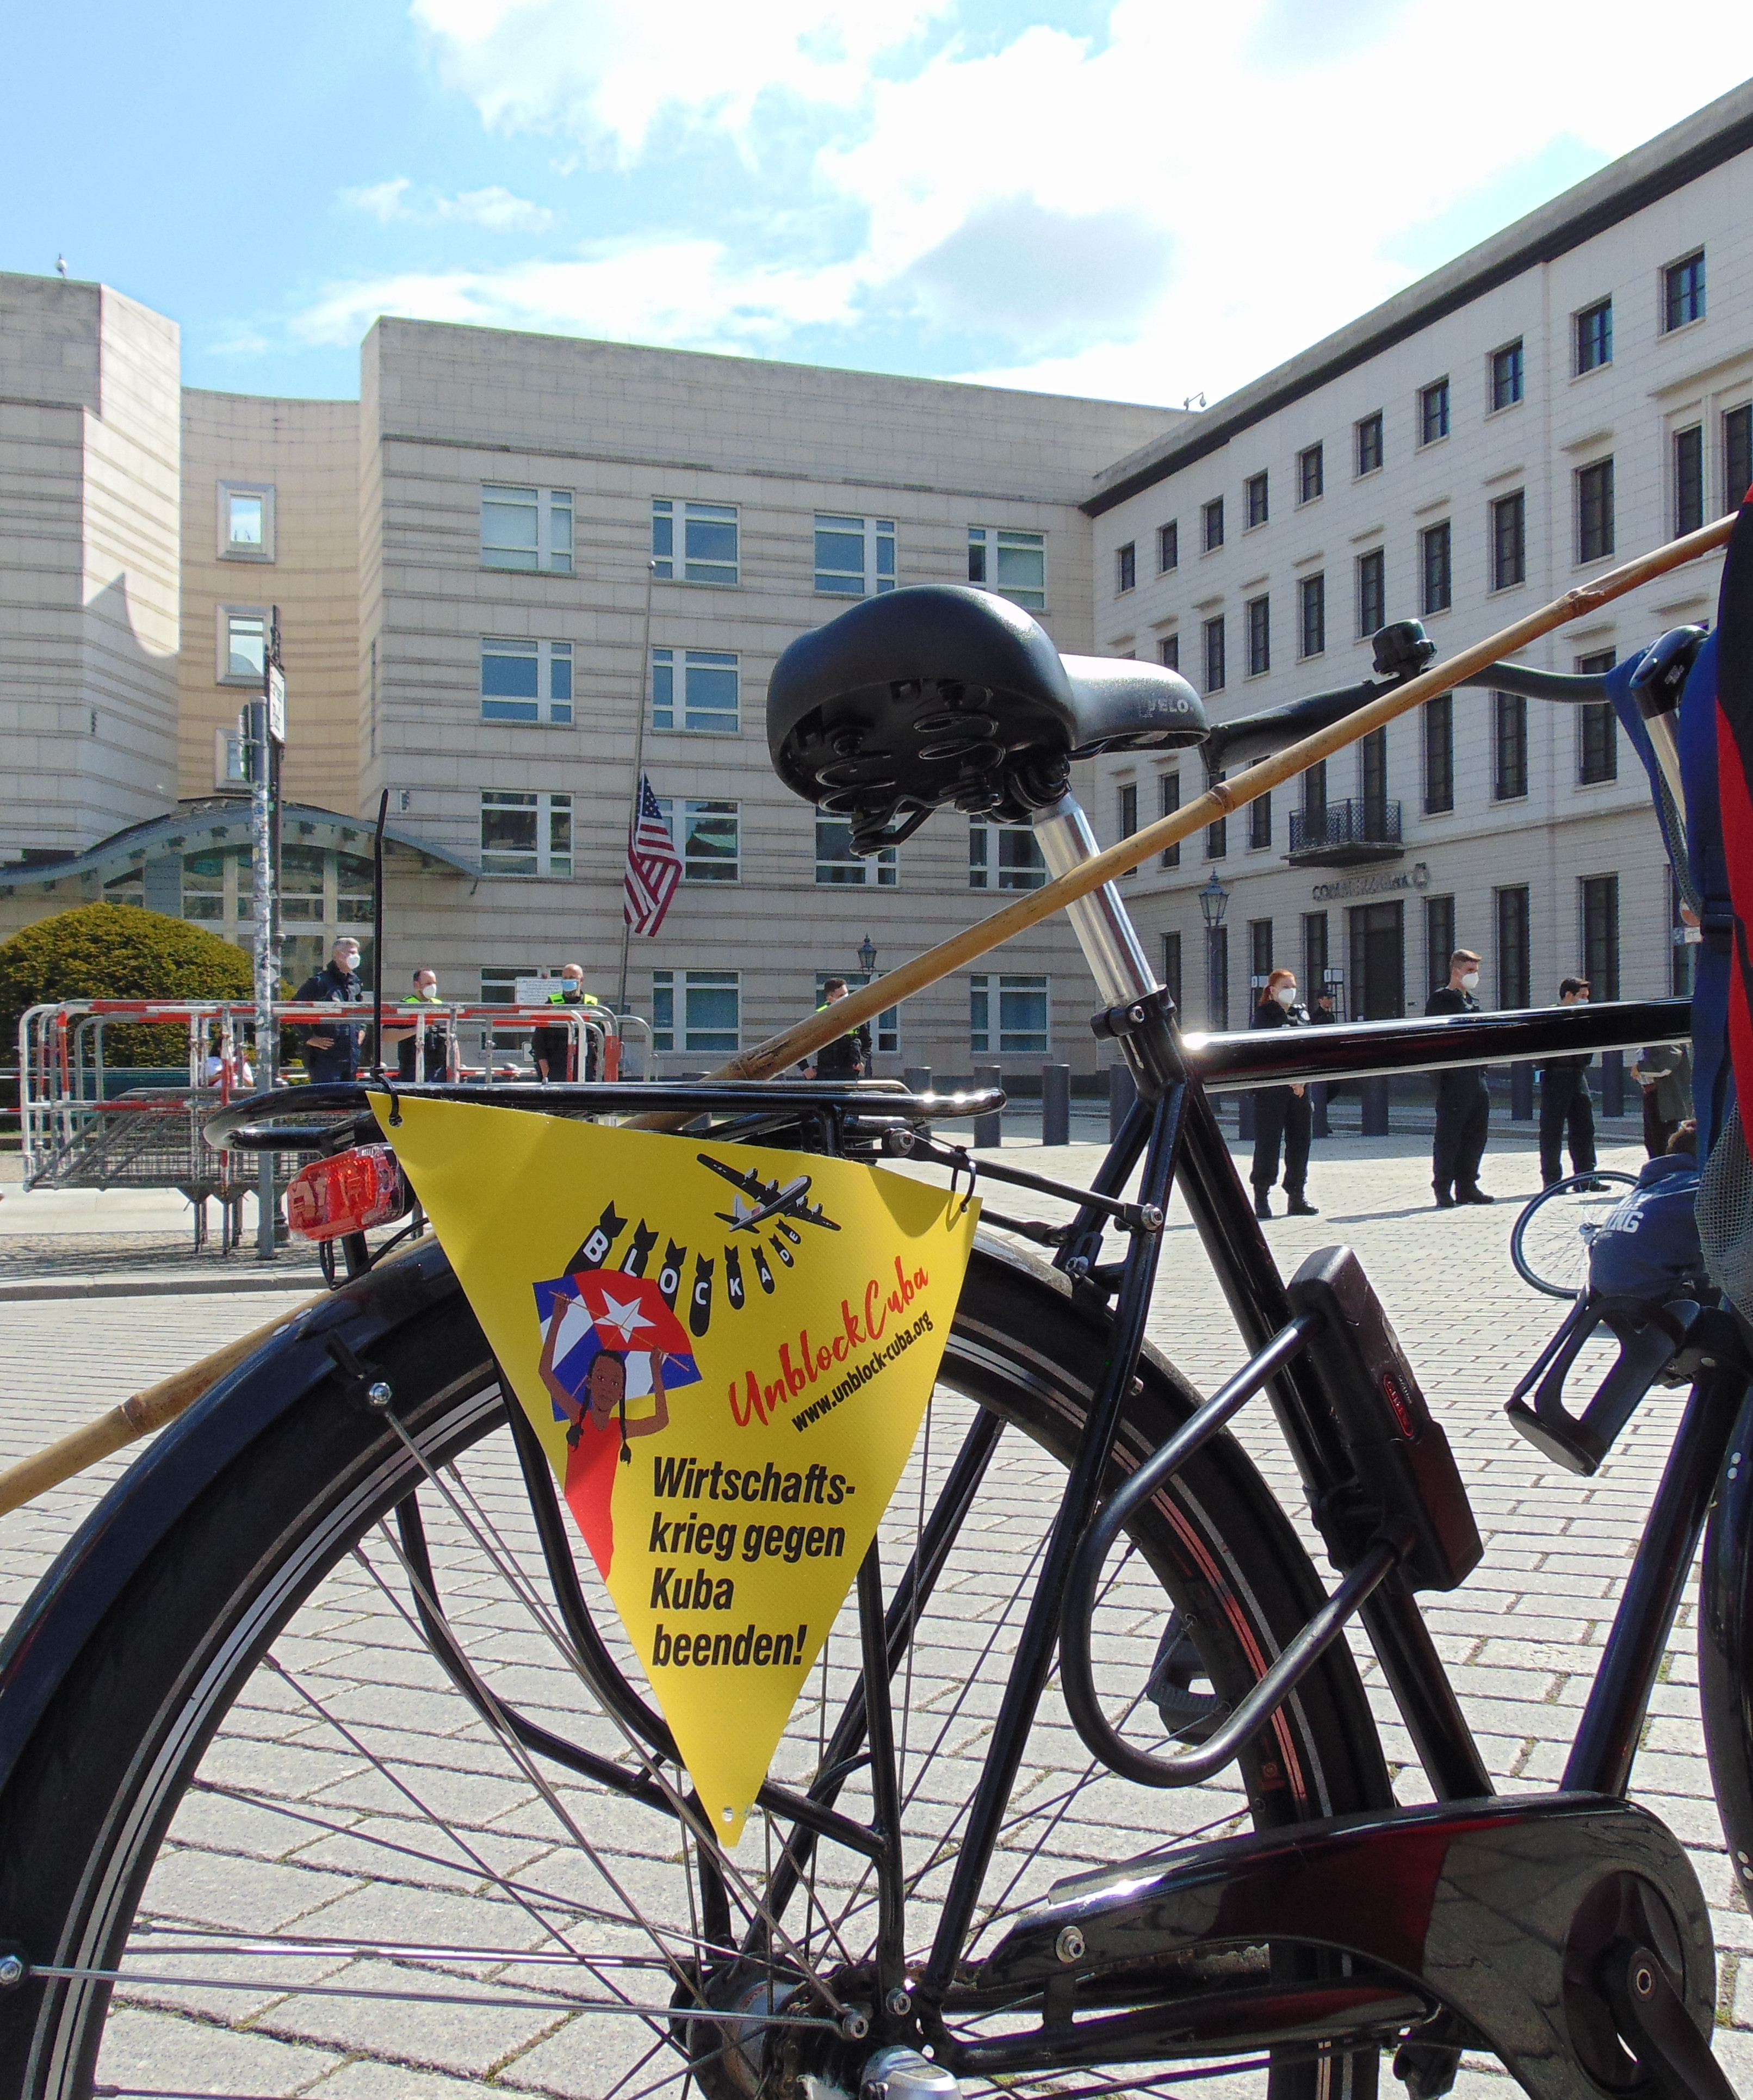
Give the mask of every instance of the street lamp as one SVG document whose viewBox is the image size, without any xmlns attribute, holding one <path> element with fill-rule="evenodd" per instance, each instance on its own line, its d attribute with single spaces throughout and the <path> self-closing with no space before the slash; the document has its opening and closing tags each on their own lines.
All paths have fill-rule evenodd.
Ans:
<svg viewBox="0 0 1753 2100">
<path fill-rule="evenodd" d="M 865 982 L 868 984 L 873 979 L 877 951 L 871 937 L 868 933 L 857 953 Z"/>
<path fill-rule="evenodd" d="M 1206 929 L 1208 1030 L 1219 1032 L 1227 1027 L 1227 957 L 1224 945 L 1223 921 L 1230 898 L 1215 871 L 1197 894 Z"/>
</svg>

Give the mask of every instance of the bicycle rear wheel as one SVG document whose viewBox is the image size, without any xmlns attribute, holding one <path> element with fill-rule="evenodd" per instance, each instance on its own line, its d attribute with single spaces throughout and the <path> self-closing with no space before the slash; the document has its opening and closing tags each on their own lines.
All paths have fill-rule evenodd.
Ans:
<svg viewBox="0 0 1753 2100">
<path fill-rule="evenodd" d="M 1635 1177 L 1614 1171 L 1597 1171 L 1563 1180 L 1548 1187 L 1524 1208 L 1512 1230 L 1510 1258 L 1520 1277 L 1534 1290 L 1561 1299 L 1575 1299 L 1587 1286 L 1590 1246 L 1593 1233 L 1636 1182 Z"/>
<path fill-rule="evenodd" d="M 396 1395 L 395 1420 L 370 1414 L 332 1381 L 249 1444 L 147 1560 L 86 1647 L 0 1794 L 0 1937 L 62 1974 L 0 1998 L 0 2089 L 38 2100 L 197 2093 L 388 2093 L 414 2071 L 545 2094 L 631 2100 L 700 2083 L 713 2100 L 757 2091 L 756 2048 L 701 2047 L 702 2023 L 669 2016 L 709 1971 L 745 2011 L 774 2005 L 772 1971 L 731 1960 L 766 1903 L 788 1825 L 757 1813 L 738 1851 L 716 1863 L 665 1804 L 609 1791 L 580 1769 L 594 1755 L 638 1772 L 644 1760 L 585 1688 L 547 1579 L 491 1357 L 460 1292 L 373 1348 Z M 908 1947 L 927 1946 L 1044 1529 L 1103 1357 L 1106 1328 L 1039 1265 L 984 1247 L 975 1257 L 927 1421 L 881 1541 L 890 1582 L 922 1533 L 970 1433 L 996 1432 L 934 1589 L 915 1618 L 893 1688 L 906 1815 Z M 1102 1692 L 1143 1745 L 1194 1730 L 1242 1693 L 1304 1621 L 1320 1588 L 1288 1523 L 1239 1448 L 1220 1438 L 1146 1509 L 1108 1574 L 1097 1630 Z M 1340 1643 L 1232 1771 L 1200 1789 L 1148 1795 L 1092 1767 L 1051 1690 L 1027 1750 L 980 1916 L 975 1955 L 1057 1878 L 1187 1839 L 1381 1805 L 1387 1772 L 1353 1665 Z M 875 1891 L 862 1861 L 823 1845 L 778 1921 L 788 1965 L 845 1992 L 875 1935 Z M 1327 2047 L 1241 2067 L 1223 2091 L 1286 2100 L 1369 2100 L 1376 2050 Z M 775 1757 L 775 1776 L 806 1787 L 859 1671 L 857 1626 L 847 1612 Z M 1117 1479 L 1163 1442 L 1194 1401 L 1175 1372 L 1147 1359 L 1119 1438 Z M 583 1555 L 585 1596 L 621 1665 L 634 1668 Z M 1181 2074 L 1150 2063 L 1106 2074 L 1141 2090 Z M 854 1772 L 838 1805 L 866 1818 L 869 1789 Z M 1063 2081 L 1046 2066 L 1006 2089 Z"/>
</svg>

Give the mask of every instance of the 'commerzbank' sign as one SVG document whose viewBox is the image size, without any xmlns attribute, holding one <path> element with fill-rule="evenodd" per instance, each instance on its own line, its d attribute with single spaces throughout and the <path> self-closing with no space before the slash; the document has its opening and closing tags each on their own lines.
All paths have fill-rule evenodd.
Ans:
<svg viewBox="0 0 1753 2100">
<path fill-rule="evenodd" d="M 1317 902 L 1340 900 L 1427 889 L 1430 880 L 1427 864 L 1421 861 L 1415 863 L 1410 870 L 1353 877 L 1336 882 L 1314 885 L 1311 899 Z"/>
</svg>

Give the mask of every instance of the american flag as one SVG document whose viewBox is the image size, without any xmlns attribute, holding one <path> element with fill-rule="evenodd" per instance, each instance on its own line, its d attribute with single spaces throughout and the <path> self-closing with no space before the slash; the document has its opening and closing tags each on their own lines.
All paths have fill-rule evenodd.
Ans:
<svg viewBox="0 0 1753 2100">
<path fill-rule="evenodd" d="M 659 930 L 682 873 L 682 862 L 674 846 L 666 819 L 646 775 L 642 774 L 636 814 L 630 826 L 627 864 L 624 884 L 624 917 L 634 932 L 654 937 Z"/>
</svg>

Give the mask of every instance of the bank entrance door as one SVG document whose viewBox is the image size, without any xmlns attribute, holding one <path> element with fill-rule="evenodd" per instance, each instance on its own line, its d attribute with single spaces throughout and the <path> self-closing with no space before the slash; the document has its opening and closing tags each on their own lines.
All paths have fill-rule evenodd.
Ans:
<svg viewBox="0 0 1753 2100">
<path fill-rule="evenodd" d="M 1352 907 L 1349 912 L 1351 989 L 1350 1018 L 1356 1020 L 1400 1019 L 1405 1015 L 1403 903 L 1398 899 Z"/>
</svg>

